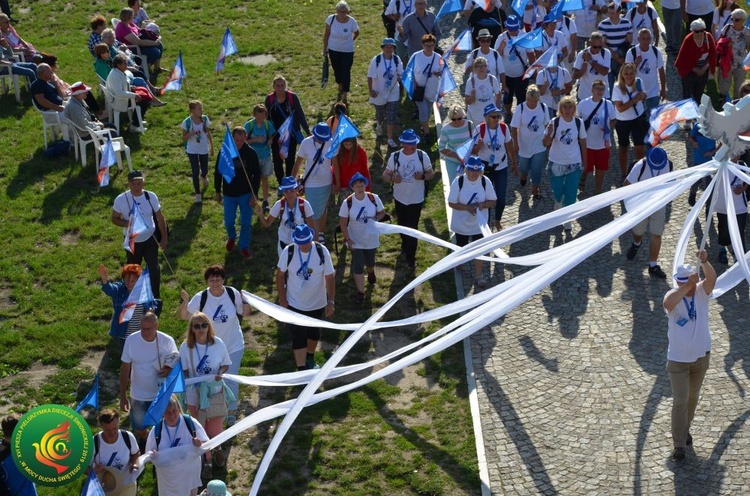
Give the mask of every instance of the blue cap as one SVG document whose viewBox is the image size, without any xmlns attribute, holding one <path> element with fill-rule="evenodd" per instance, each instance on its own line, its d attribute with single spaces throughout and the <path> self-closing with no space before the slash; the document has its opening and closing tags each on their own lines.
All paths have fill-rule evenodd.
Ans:
<svg viewBox="0 0 750 496">
<path fill-rule="evenodd" d="M 510 15 L 505 22 L 505 28 L 511 31 L 516 31 L 520 29 L 520 25 L 521 25 L 519 18 L 515 15 Z"/>
<path fill-rule="evenodd" d="M 365 183 L 365 187 L 367 187 L 368 186 L 370 182 L 368 178 L 359 172 L 356 172 L 350 179 L 348 184 L 350 188 L 352 187 L 353 183 L 358 181 L 362 181 Z"/>
<path fill-rule="evenodd" d="M 544 18 L 543 19 L 543 24 L 556 23 L 557 19 L 551 14 L 546 14 Z"/>
<path fill-rule="evenodd" d="M 467 161 L 465 167 L 466 169 L 474 171 L 484 171 L 485 166 L 480 157 L 476 156 L 470 156 Z"/>
<path fill-rule="evenodd" d="M 648 164 L 650 168 L 658 170 L 664 167 L 668 162 L 667 154 L 662 148 L 658 147 L 654 147 L 648 151 L 646 159 Z"/>
<path fill-rule="evenodd" d="M 391 45 L 395 47 L 396 46 L 396 42 L 393 38 L 387 37 L 382 40 L 381 47 L 382 48 L 387 45 Z"/>
<path fill-rule="evenodd" d="M 296 190 L 299 186 L 299 184 L 294 177 L 288 176 L 283 178 L 279 187 L 279 190 L 283 191 Z"/>
<path fill-rule="evenodd" d="M 486 116 L 492 113 L 501 113 L 501 110 L 493 103 L 491 103 L 484 107 L 483 116 Z"/>
<path fill-rule="evenodd" d="M 324 122 L 320 122 L 313 127 L 312 133 L 314 137 L 320 141 L 325 142 L 329 141 L 332 135 L 330 127 Z"/>
<path fill-rule="evenodd" d="M 399 137 L 399 141 L 403 144 L 410 145 L 417 145 L 420 143 L 420 139 L 416 132 L 412 129 L 405 129 Z"/>
<path fill-rule="evenodd" d="M 313 231 L 305 224 L 300 224 L 302 225 L 297 225 L 293 233 L 293 240 L 295 244 L 299 245 L 303 245 L 309 243 L 313 240 Z"/>
</svg>

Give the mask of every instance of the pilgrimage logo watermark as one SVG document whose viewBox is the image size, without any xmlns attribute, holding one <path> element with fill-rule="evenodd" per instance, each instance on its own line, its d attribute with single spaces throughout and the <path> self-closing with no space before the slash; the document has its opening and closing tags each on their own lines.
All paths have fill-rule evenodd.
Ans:
<svg viewBox="0 0 750 496">
<path fill-rule="evenodd" d="M 51 404 L 45 404 L 32 409 L 21 418 L 14 431 L 11 442 L 12 456 L 19 471 L 28 479 L 38 484 L 48 486 L 61 486 L 69 484 L 83 476 L 93 457 L 93 438 L 89 425 L 77 412 L 66 406 Z"/>
</svg>

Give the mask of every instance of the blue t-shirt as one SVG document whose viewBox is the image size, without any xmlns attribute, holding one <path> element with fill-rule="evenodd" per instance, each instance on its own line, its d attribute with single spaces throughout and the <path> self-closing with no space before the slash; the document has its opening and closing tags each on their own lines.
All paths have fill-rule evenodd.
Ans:
<svg viewBox="0 0 750 496">
<path fill-rule="evenodd" d="M 2 459 L 2 463 L 0 468 L 4 473 L 7 478 L 4 483 L 6 484 L 10 494 L 16 496 L 37 496 L 37 492 L 34 483 L 24 477 L 17 468 L 11 456 L 7 456 Z M 0 479 L 2 479 L 2 474 L 0 474 Z"/>
<path fill-rule="evenodd" d="M 58 93 L 54 85 L 50 82 L 38 79 L 31 84 L 31 91 L 32 95 L 42 94 L 45 99 L 57 105 L 63 105 L 63 100 Z M 38 105 L 35 98 L 32 98 L 33 104 L 42 110 L 47 110 Z"/>
<path fill-rule="evenodd" d="M 255 119 L 253 118 L 246 122 L 244 126 L 248 136 L 248 139 L 261 136 L 266 136 L 266 141 L 275 134 L 276 131 L 274 125 L 268 118 L 261 127 L 255 125 Z M 258 156 L 259 160 L 264 160 L 270 157 L 271 151 L 270 146 L 265 143 L 252 143 L 251 146 Z"/>
<path fill-rule="evenodd" d="M 716 141 L 705 136 L 700 131 L 700 125 L 696 122 L 692 128 L 689 136 L 698 143 L 698 148 L 693 148 L 694 156 L 693 160 L 695 165 L 699 165 L 709 161 L 712 157 L 706 157 L 705 154 L 716 149 Z"/>
</svg>

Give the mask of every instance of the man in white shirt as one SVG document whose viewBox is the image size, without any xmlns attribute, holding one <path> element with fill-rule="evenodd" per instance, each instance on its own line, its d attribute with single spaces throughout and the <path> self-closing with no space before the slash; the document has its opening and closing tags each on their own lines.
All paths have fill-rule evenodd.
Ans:
<svg viewBox="0 0 750 496">
<path fill-rule="evenodd" d="M 666 45 L 666 50 L 668 54 L 676 55 L 678 52 L 683 40 L 682 9 L 680 0 L 662 0 L 661 5 L 662 9 L 663 21 L 665 27 Z"/>
<path fill-rule="evenodd" d="M 635 40 L 642 29 L 645 28 L 651 32 L 654 46 L 658 46 L 660 33 L 658 23 L 659 17 L 656 10 L 645 2 L 639 2 L 626 13 L 625 17 L 630 21 L 633 26 L 632 36 Z"/>
<path fill-rule="evenodd" d="M 597 80 L 603 80 L 606 86 L 611 64 L 611 54 L 609 50 L 604 47 L 604 39 L 601 33 L 594 31 L 590 36 L 588 48 L 578 53 L 574 64 L 572 78 L 578 80 L 577 99 L 581 101 L 592 96 L 591 89 L 593 83 Z M 609 89 L 605 86 L 605 95 L 609 94 Z"/>
<path fill-rule="evenodd" d="M 653 44 L 651 44 L 652 37 L 651 32 L 648 28 L 641 28 L 638 34 L 638 44 L 628 50 L 625 59 L 626 63 L 633 63 L 636 67 L 636 73 L 643 83 L 643 90 L 647 96 L 645 103 L 646 108 L 649 116 L 651 110 L 659 106 L 660 100 L 666 98 L 666 75 L 664 67 L 663 57 L 660 50 Z"/>
<path fill-rule="evenodd" d="M 313 241 L 314 233 L 306 224 L 296 226 L 293 235 L 293 243 L 286 246 L 280 255 L 277 266 L 276 283 L 280 306 L 301 314 L 318 319 L 324 315 L 331 318 L 335 309 L 335 273 L 329 252 L 326 247 Z M 320 336 L 320 328 L 306 327 L 294 324 L 286 324 L 292 338 L 292 347 L 297 370 L 307 370 L 320 368 L 315 361 L 314 355 Z"/>
<path fill-rule="evenodd" d="M 577 45 L 576 50 L 581 51 L 586 47 L 586 43 L 593 32 L 597 30 L 598 18 L 600 13 L 606 12 L 606 2 L 603 0 L 582 0 L 583 10 L 573 11 L 577 33 Z"/>
</svg>

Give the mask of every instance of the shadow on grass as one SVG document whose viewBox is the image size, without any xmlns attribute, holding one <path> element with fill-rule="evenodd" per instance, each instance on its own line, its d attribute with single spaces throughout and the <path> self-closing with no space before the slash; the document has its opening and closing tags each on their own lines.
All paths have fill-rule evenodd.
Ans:
<svg viewBox="0 0 750 496">
<path fill-rule="evenodd" d="M 202 208 L 202 204 L 192 203 L 184 217 L 176 219 L 164 219 L 170 227 L 170 238 L 166 254 L 169 258 L 171 267 L 176 275 L 180 266 L 182 255 L 189 251 L 199 228 L 201 214 Z"/>
</svg>

